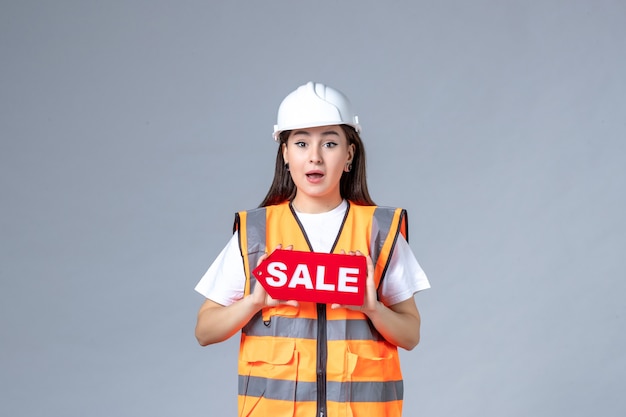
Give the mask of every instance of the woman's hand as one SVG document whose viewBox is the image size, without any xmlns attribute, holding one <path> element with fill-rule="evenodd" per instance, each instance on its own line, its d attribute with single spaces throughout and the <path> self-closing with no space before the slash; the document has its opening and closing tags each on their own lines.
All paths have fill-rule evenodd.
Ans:
<svg viewBox="0 0 626 417">
<path fill-rule="evenodd" d="M 230 305 L 226 306 L 221 305 L 209 299 L 205 300 L 198 313 L 198 317 L 195 332 L 196 337 L 199 343 L 204 346 L 226 340 L 237 332 L 260 310 L 265 307 L 283 304 L 295 306 L 299 304 L 294 301 L 275 300 L 267 294 L 262 285 L 255 285 L 252 293 Z M 259 263 L 269 256 L 265 254 L 260 258 Z M 291 245 L 286 250 L 292 250 Z M 277 249 L 281 248 L 280 244 Z"/>
<path fill-rule="evenodd" d="M 331 309 L 345 308 L 357 311 L 360 311 L 366 314 L 369 312 L 374 311 L 379 303 L 380 303 L 377 298 L 377 293 L 374 280 L 374 266 L 371 258 L 368 254 L 366 257 L 367 270 L 367 274 L 365 290 L 364 301 L 361 306 L 344 305 L 335 303 L 331 304 Z M 350 251 L 348 255 L 359 256 L 365 256 L 358 250 L 356 251 Z M 347 254 L 343 249 L 340 254 Z"/>
<path fill-rule="evenodd" d="M 378 300 L 374 279 L 374 266 L 370 256 L 367 256 L 367 273 L 366 288 L 363 305 L 359 306 L 353 306 L 337 304 L 332 304 L 330 308 L 345 308 L 353 310 L 360 311 L 368 316 L 374 326 L 383 337 L 391 343 L 407 350 L 411 350 L 419 343 L 420 333 L 421 318 L 413 297 L 407 299 L 394 305 L 388 306 Z M 350 252 L 351 255 L 363 256 L 359 250 L 355 252 Z M 345 255 L 345 250 L 341 252 Z"/>
<path fill-rule="evenodd" d="M 282 304 L 291 306 L 296 307 L 299 305 L 297 301 L 293 300 L 276 300 L 271 297 L 267 292 L 263 286 L 257 280 L 254 288 L 250 296 L 253 304 L 258 307 L 259 310 L 265 307 L 272 307 L 277 306 Z M 269 256 L 268 253 L 264 253 L 259 259 L 257 263 L 257 267 Z M 291 245 L 287 247 L 286 246 L 285 250 L 293 250 L 293 246 Z M 279 244 L 274 250 L 282 249 L 282 245 Z"/>
</svg>

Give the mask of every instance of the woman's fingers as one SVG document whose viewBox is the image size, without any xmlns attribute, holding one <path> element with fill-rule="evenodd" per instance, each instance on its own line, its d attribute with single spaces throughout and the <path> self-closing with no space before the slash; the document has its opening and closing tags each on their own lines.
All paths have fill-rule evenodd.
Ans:
<svg viewBox="0 0 626 417">
<path fill-rule="evenodd" d="M 282 304 L 298 307 L 299 303 L 294 300 L 277 300 L 271 297 L 267 292 L 264 287 L 257 282 L 258 285 L 255 285 L 254 293 L 258 293 L 263 299 L 264 306 L 272 307 L 277 305 Z M 270 255 L 266 252 L 260 256 L 256 266 L 258 266 Z M 282 244 L 278 244 L 273 251 L 282 249 Z M 283 250 L 293 250 L 293 245 L 289 245 Z"/>
</svg>

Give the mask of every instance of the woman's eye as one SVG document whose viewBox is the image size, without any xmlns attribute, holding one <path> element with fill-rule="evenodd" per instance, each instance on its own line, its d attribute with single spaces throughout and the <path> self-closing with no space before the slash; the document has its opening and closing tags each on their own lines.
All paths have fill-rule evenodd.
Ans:
<svg viewBox="0 0 626 417">
<path fill-rule="evenodd" d="M 328 142 L 323 145 L 328 148 L 332 148 L 338 145 L 336 144 L 338 143 L 332 142 Z"/>
<path fill-rule="evenodd" d="M 297 147 L 305 147 L 306 145 L 306 143 L 301 141 L 297 141 L 299 142 L 295 142 L 294 145 Z"/>
</svg>

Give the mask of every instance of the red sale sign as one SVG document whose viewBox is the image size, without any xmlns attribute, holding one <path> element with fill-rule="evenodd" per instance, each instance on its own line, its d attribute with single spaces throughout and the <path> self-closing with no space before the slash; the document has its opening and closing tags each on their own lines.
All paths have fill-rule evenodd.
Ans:
<svg viewBox="0 0 626 417">
<path fill-rule="evenodd" d="M 362 305 L 364 297 L 367 274 L 367 265 L 365 256 L 319 253 L 288 250 L 276 250 L 253 271 L 254 276 L 272 298 L 279 300 L 292 300 L 322 303 L 336 303 L 348 305 Z"/>
</svg>

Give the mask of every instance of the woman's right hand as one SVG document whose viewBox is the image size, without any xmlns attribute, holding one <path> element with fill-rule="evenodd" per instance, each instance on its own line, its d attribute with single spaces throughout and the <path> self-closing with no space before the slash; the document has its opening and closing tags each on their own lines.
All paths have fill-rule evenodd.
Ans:
<svg viewBox="0 0 626 417">
<path fill-rule="evenodd" d="M 195 332 L 196 337 L 200 345 L 204 346 L 226 340 L 237 332 L 259 311 L 265 307 L 284 305 L 298 306 L 297 301 L 274 300 L 265 290 L 262 285 L 258 284 L 249 295 L 227 306 L 219 304 L 209 299 L 205 300 L 198 313 L 198 317 Z M 259 264 L 269 256 L 265 254 L 259 258 Z M 286 250 L 292 250 L 291 245 Z M 281 248 L 280 244 L 277 249 Z"/>
<path fill-rule="evenodd" d="M 292 306 L 296 307 L 299 305 L 297 301 L 293 300 L 276 300 L 269 295 L 263 286 L 256 281 L 255 287 L 252 292 L 250 296 L 253 303 L 259 310 L 265 307 L 272 307 L 283 304 Z M 264 253 L 259 259 L 257 263 L 257 268 L 269 255 L 268 253 Z M 291 245 L 287 247 L 286 246 L 285 250 L 293 250 L 293 246 Z M 282 248 L 282 245 L 278 245 L 275 250 Z"/>
</svg>

